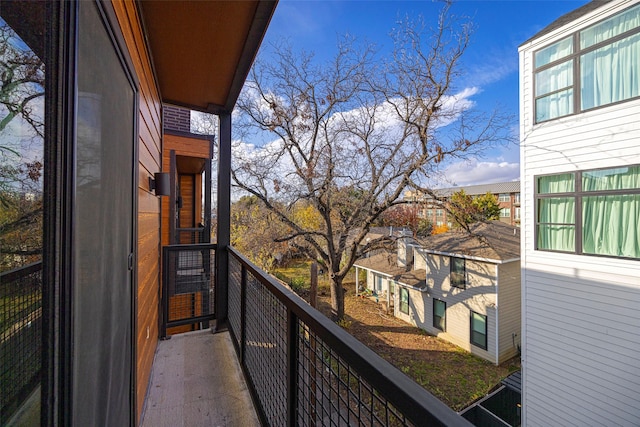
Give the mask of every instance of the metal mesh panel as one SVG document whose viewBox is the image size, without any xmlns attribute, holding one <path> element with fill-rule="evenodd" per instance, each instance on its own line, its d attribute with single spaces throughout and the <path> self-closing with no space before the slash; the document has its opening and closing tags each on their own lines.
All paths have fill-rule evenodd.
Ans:
<svg viewBox="0 0 640 427">
<path fill-rule="evenodd" d="M 287 327 L 287 314 L 286 307 L 255 278 L 248 273 L 247 280 L 246 325 L 245 358 L 246 367 L 269 425 L 278 426 L 286 425 L 287 395 L 287 349 L 286 345 Z"/>
<path fill-rule="evenodd" d="M 41 359 L 42 323 L 42 262 L 8 272 L 0 276 L 0 424 L 4 424 L 18 404 L 36 387 L 40 380 Z"/>
<path fill-rule="evenodd" d="M 329 426 L 403 426 L 412 425 L 376 390 L 361 377 L 357 368 L 348 364 L 327 344 L 320 339 L 308 326 L 301 324 L 298 336 L 298 389 L 297 426 L 314 426 L 318 425 Z"/>
<path fill-rule="evenodd" d="M 165 281 L 164 285 L 166 294 L 168 296 L 167 323 L 169 327 L 184 323 L 190 319 L 196 319 L 206 317 L 213 318 L 215 308 L 214 299 L 214 267 L 215 257 L 210 245 L 178 245 L 164 247 L 166 252 L 164 269 Z"/>
<path fill-rule="evenodd" d="M 232 249 L 229 267 L 229 316 L 234 334 L 238 336 L 241 344 L 236 347 L 252 394 L 263 425 L 278 426 L 288 425 L 311 426 L 403 426 L 419 425 L 445 426 L 472 426 L 469 423 L 421 387 L 363 345 L 256 267 L 234 254 Z M 247 275 L 242 275 L 242 266 L 246 268 Z M 246 293 L 239 292 L 244 284 Z"/>
<path fill-rule="evenodd" d="M 234 257 L 229 257 L 229 264 L 228 299 L 228 316 L 229 326 L 233 333 L 232 335 L 236 338 L 236 344 L 240 346 L 241 316 L 241 263 Z"/>
</svg>

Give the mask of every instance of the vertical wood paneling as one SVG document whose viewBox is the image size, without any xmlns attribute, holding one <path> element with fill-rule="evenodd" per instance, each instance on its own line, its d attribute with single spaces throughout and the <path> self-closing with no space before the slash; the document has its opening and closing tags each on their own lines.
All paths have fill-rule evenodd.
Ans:
<svg viewBox="0 0 640 427">
<path fill-rule="evenodd" d="M 139 185 L 138 192 L 138 251 L 137 270 L 138 274 L 137 317 L 136 321 L 138 334 L 136 347 L 137 369 L 136 387 L 137 413 L 136 419 L 139 420 L 142 411 L 158 337 L 158 315 L 160 256 L 160 199 L 149 192 L 148 179 L 155 172 L 159 172 L 161 167 L 161 103 L 144 39 L 135 3 L 114 0 L 113 5 L 127 45 L 139 83 L 138 152 L 139 163 L 138 168 Z"/>
</svg>

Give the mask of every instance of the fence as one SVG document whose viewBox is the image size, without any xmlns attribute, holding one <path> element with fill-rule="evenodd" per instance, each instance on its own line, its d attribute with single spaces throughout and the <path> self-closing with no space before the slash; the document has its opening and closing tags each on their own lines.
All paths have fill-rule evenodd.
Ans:
<svg viewBox="0 0 640 427">
<path fill-rule="evenodd" d="M 258 413 L 263 425 L 282 426 L 313 426 L 320 425 L 343 426 L 359 425 L 366 426 L 472 426 L 469 422 L 458 415 L 443 403 L 306 303 L 231 248 L 229 257 L 228 310 L 229 326 L 235 347 Z"/>
<path fill-rule="evenodd" d="M 19 405 L 40 383 L 41 361 L 42 329 L 42 262 L 39 262 L 0 274 L 0 424 L 4 425 Z"/>
</svg>

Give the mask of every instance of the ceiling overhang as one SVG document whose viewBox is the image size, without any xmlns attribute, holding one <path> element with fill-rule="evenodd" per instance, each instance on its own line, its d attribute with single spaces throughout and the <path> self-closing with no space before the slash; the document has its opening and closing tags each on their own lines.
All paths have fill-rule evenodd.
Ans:
<svg viewBox="0 0 640 427">
<path fill-rule="evenodd" d="M 163 103 L 167 103 L 192 109 L 217 114 L 232 111 L 259 48 L 278 0 L 204 1 L 193 1 L 173 0 L 169 1 L 147 0 L 140 3 L 147 37 Z"/>
</svg>

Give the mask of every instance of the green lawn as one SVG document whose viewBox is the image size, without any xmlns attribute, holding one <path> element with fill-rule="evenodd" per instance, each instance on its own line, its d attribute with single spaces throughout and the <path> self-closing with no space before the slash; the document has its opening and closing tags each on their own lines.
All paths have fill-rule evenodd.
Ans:
<svg viewBox="0 0 640 427">
<path fill-rule="evenodd" d="M 517 359 L 498 366 L 476 356 L 448 342 L 430 335 L 422 329 L 415 327 L 381 311 L 379 305 L 368 299 L 357 298 L 354 294 L 354 278 L 352 274 L 343 284 L 347 292 L 345 299 L 345 320 L 341 324 L 348 332 L 424 387 L 454 410 L 459 411 L 487 393 L 510 373 L 519 368 L 519 363 Z M 310 261 L 292 261 L 288 266 L 276 270 L 276 274 L 285 282 L 296 284 L 292 287 L 304 298 L 308 297 Z M 319 276 L 319 309 L 326 314 L 329 312 L 329 281 L 326 274 Z"/>
</svg>

